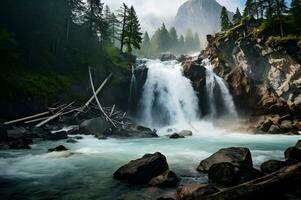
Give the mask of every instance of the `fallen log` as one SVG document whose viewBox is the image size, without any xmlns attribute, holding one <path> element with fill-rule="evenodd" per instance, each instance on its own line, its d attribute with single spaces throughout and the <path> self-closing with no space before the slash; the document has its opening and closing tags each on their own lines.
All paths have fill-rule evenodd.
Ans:
<svg viewBox="0 0 301 200">
<path fill-rule="evenodd" d="M 278 171 L 268 175 L 240 185 L 234 187 L 228 188 L 222 191 L 208 196 L 194 198 L 200 200 L 231 200 L 260 199 L 264 197 L 267 199 L 273 199 L 273 197 L 279 198 L 279 195 L 296 190 L 301 189 L 301 184 L 300 186 L 301 178 L 301 162 L 294 165 L 283 168 Z"/>
<path fill-rule="evenodd" d="M 105 112 L 102 107 L 99 101 L 96 93 L 95 90 L 94 86 L 91 72 L 91 68 L 89 66 L 89 72 L 90 82 L 92 90 L 94 96 L 94 100 L 95 99 L 100 110 L 108 121 L 116 128 L 116 125 L 115 124 Z"/>
<path fill-rule="evenodd" d="M 66 106 L 60 109 L 55 115 L 51 116 L 45 120 L 40 123 L 36 125 L 37 128 L 42 126 L 52 120 L 60 116 L 63 112 L 65 110 L 69 107 L 75 103 L 75 101 L 72 102 Z"/>
<path fill-rule="evenodd" d="M 98 94 L 103 88 L 110 79 L 112 76 L 112 74 L 110 74 L 103 82 L 100 86 L 96 91 L 96 93 L 95 91 L 97 97 Z M 87 107 L 88 107 L 91 102 L 92 102 L 95 97 L 93 94 L 92 97 L 84 104 L 86 108 Z M 90 68 L 89 69 L 90 71 Z M 93 86 L 94 88 L 94 85 Z"/>
<path fill-rule="evenodd" d="M 10 121 L 3 123 L 6 125 L 12 124 L 16 123 L 21 122 L 35 118 L 49 114 L 50 114 L 50 111 L 45 112 L 41 113 L 26 117 Z"/>
<path fill-rule="evenodd" d="M 111 117 L 114 112 L 115 106 L 115 104 L 114 104 L 111 110 L 109 117 Z"/>
</svg>

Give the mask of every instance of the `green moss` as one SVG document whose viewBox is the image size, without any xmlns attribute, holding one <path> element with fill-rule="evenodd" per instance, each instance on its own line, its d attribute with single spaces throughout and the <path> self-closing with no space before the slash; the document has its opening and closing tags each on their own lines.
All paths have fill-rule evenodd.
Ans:
<svg viewBox="0 0 301 200">
<path fill-rule="evenodd" d="M 301 36 L 291 35 L 289 35 L 285 37 L 275 36 L 271 36 L 267 39 L 266 44 L 267 45 L 272 47 L 276 47 L 281 46 L 292 44 L 297 44 L 299 47 L 301 43 Z"/>
</svg>

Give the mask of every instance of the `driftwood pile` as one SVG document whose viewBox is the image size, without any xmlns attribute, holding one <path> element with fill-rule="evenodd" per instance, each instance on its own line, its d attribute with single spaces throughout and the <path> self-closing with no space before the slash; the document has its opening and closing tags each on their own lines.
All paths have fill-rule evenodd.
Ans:
<svg viewBox="0 0 301 200">
<path fill-rule="evenodd" d="M 100 102 L 97 96 L 102 90 L 111 78 L 112 74 L 109 75 L 96 90 L 95 90 L 90 67 L 89 69 L 89 74 L 90 82 L 93 94 L 83 105 L 79 106 L 75 106 L 76 101 L 72 101 L 72 102 L 59 105 L 57 104 L 49 107 L 47 111 L 39 113 L 33 115 L 18 119 L 10 121 L 3 123 L 6 125 L 11 125 L 18 124 L 22 123 L 26 125 L 31 125 L 37 127 L 41 127 L 46 125 L 56 120 L 57 121 L 63 118 L 63 117 L 67 118 L 71 120 L 76 120 L 80 118 L 92 118 L 102 116 L 115 128 L 123 127 L 127 125 L 127 122 L 125 122 L 126 113 L 120 111 L 116 109 L 115 104 L 111 107 L 103 107 Z"/>
</svg>

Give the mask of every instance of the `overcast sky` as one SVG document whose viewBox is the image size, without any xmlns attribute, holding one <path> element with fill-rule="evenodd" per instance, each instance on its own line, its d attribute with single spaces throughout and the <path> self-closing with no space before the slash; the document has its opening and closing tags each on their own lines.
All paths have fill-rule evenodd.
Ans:
<svg viewBox="0 0 301 200">
<path fill-rule="evenodd" d="M 154 29 L 164 22 L 168 25 L 176 14 L 178 9 L 186 0 L 101 0 L 108 5 L 114 10 L 118 9 L 122 4 L 123 2 L 129 5 L 133 5 L 136 10 L 144 32 L 146 30 L 152 33 Z M 238 6 L 242 10 L 246 0 L 217 0 L 221 5 L 225 6 L 229 10 L 234 12 Z"/>
</svg>

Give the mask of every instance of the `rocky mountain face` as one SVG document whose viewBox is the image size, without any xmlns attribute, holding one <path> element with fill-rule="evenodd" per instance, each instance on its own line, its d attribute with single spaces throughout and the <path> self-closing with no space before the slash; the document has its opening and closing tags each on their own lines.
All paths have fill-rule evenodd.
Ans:
<svg viewBox="0 0 301 200">
<path fill-rule="evenodd" d="M 183 34 L 190 28 L 195 32 L 199 33 L 204 43 L 206 34 L 211 34 L 220 31 L 220 15 L 222 6 L 214 0 L 189 0 L 183 4 L 178 10 L 175 20 L 174 24 L 178 31 Z M 229 13 L 230 20 L 232 17 L 234 13 L 230 12 Z"/>
<path fill-rule="evenodd" d="M 189 61 L 184 70 L 191 76 L 192 72 L 186 69 L 190 69 L 201 67 L 203 60 L 208 59 L 213 66 L 216 74 L 225 79 L 228 83 L 237 107 L 242 115 L 249 117 L 251 123 L 251 127 L 254 132 L 284 133 L 300 134 L 301 128 L 301 47 L 294 43 L 290 43 L 272 48 L 266 44 L 267 38 L 263 35 L 256 35 L 256 21 L 249 21 L 230 30 L 228 32 L 216 34 L 215 36 L 208 35 L 207 38 L 209 44 L 205 50 L 203 50 L 198 59 L 193 62 Z M 204 79 L 201 72 L 198 77 L 194 76 L 192 80 L 196 86 L 204 84 L 200 84 Z"/>
</svg>

